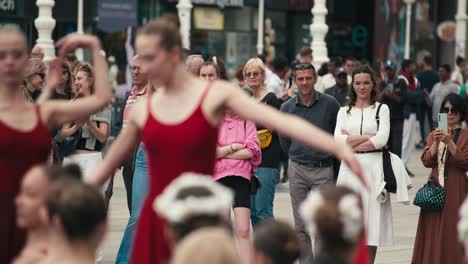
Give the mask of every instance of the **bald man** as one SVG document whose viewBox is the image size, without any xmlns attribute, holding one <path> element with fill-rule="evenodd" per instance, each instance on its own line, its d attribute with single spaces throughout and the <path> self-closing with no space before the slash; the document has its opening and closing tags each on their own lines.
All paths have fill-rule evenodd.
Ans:
<svg viewBox="0 0 468 264">
<path fill-rule="evenodd" d="M 198 77 L 200 72 L 200 69 L 202 65 L 204 62 L 203 57 L 200 55 L 191 55 L 189 56 L 188 56 L 185 62 L 185 64 L 188 70 L 193 74 Z"/>
<path fill-rule="evenodd" d="M 41 47 L 40 47 L 36 45 L 32 50 L 31 53 L 31 58 L 38 58 L 42 60 L 44 59 L 44 53 Z"/>
</svg>

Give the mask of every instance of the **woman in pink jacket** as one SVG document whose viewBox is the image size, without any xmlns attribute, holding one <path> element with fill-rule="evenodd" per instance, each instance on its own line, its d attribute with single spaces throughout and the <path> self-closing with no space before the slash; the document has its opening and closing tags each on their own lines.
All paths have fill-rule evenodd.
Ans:
<svg viewBox="0 0 468 264">
<path fill-rule="evenodd" d="M 242 263 L 251 263 L 252 256 L 250 238 L 250 181 L 252 176 L 256 171 L 258 166 L 261 162 L 261 151 L 258 140 L 256 126 L 252 121 L 245 121 L 227 111 L 223 122 L 219 129 L 214 174 L 214 179 L 232 190 L 234 194 L 234 202 L 233 206 L 236 235 L 239 243 L 239 255 L 242 259 Z M 213 81 L 220 78 L 220 70 L 218 64 L 212 61 L 207 61 L 200 67 L 200 78 L 209 81 Z"/>
<path fill-rule="evenodd" d="M 217 160 L 215 164 L 214 179 L 220 183 L 230 188 L 234 194 L 234 203 L 233 207 L 234 215 L 234 224 L 239 245 L 239 254 L 243 259 L 242 263 L 250 263 L 251 258 L 250 233 L 250 181 L 252 176 L 256 171 L 258 166 L 261 162 L 261 155 L 262 155 L 257 136 L 257 131 L 255 125 L 252 121 L 245 121 L 228 113 L 225 117 L 223 123 L 220 128 L 217 146 Z"/>
</svg>

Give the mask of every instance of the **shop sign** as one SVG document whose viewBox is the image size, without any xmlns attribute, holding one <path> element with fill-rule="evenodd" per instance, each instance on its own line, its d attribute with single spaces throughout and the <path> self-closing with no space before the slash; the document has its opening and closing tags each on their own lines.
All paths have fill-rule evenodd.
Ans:
<svg viewBox="0 0 468 264">
<path fill-rule="evenodd" d="M 212 5 L 216 5 L 220 7 L 220 8 L 229 7 L 243 7 L 244 5 L 244 0 L 192 0 L 192 3 L 195 4 Z"/>
<path fill-rule="evenodd" d="M 14 14 L 16 10 L 15 0 L 0 0 L 0 13 L 7 13 Z"/>
<path fill-rule="evenodd" d="M 137 26 L 137 0 L 98 0 L 98 20 L 97 27 L 101 30 L 107 32 L 115 32 L 121 30 L 130 26 Z"/>
<path fill-rule="evenodd" d="M 204 30 L 224 30 L 224 16 L 222 12 L 218 9 L 214 8 L 194 8 L 194 25 L 195 29 Z"/>
</svg>

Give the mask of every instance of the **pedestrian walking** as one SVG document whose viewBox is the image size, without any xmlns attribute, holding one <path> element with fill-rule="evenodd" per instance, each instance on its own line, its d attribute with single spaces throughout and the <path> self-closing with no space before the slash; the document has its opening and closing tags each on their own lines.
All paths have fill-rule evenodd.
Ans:
<svg viewBox="0 0 468 264">
<path fill-rule="evenodd" d="M 292 207 L 294 216 L 295 228 L 296 233 L 300 240 L 303 247 L 303 252 L 300 263 L 309 263 L 312 259 L 312 247 L 311 238 L 301 217 L 299 211 L 299 206 L 305 199 L 310 191 L 324 185 L 330 184 L 334 185 L 333 155 L 317 150 L 310 148 L 301 142 L 284 137 L 281 135 L 280 139 L 282 150 L 288 153 L 289 159 L 288 175 Z M 281 111 L 290 114 L 295 115 L 320 128 L 331 135 L 335 129 L 337 114 L 340 106 L 336 99 L 330 96 L 315 90 L 314 87 L 317 79 L 317 75 L 314 67 L 310 64 L 298 64 L 294 66 L 295 74 L 295 83 L 298 88 L 298 95 L 294 96 L 288 101 L 281 106 Z"/>
</svg>

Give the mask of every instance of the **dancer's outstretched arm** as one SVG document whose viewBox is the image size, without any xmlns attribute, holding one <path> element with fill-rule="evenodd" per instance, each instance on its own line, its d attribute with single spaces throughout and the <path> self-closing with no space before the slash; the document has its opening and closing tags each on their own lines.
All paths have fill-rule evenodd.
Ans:
<svg viewBox="0 0 468 264">
<path fill-rule="evenodd" d="M 271 128 L 281 134 L 292 139 L 299 141 L 312 148 L 315 148 L 325 152 L 333 154 L 345 162 L 352 171 L 366 184 L 363 175 L 362 169 L 350 147 L 346 145 L 337 143 L 331 135 L 302 119 L 293 115 L 282 113 L 271 107 L 264 104 L 259 104 L 250 98 L 240 89 L 225 82 L 218 82 L 215 84 L 224 88 L 224 103 L 223 105 L 244 119 L 253 121 L 266 127 Z"/>
</svg>

